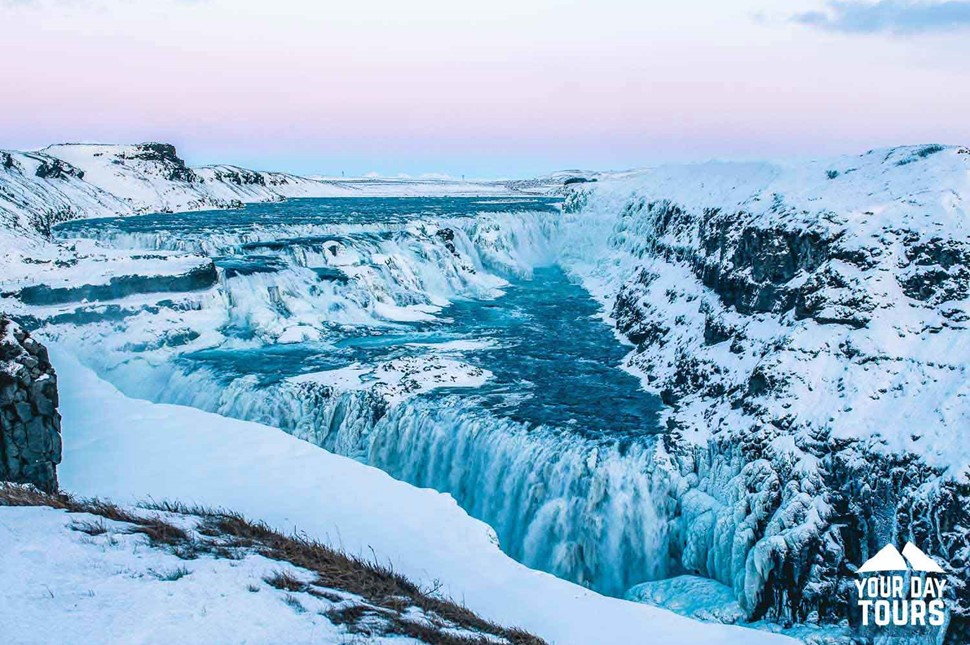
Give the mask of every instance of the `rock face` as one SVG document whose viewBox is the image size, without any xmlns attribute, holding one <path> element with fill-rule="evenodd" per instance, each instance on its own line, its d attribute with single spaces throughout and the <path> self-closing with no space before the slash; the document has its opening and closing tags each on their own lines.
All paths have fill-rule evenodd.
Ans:
<svg viewBox="0 0 970 645">
<path fill-rule="evenodd" d="M 166 180 L 172 182 L 185 182 L 192 183 L 201 181 L 195 173 L 177 154 L 176 148 L 171 144 L 151 142 L 132 146 L 130 150 L 122 153 L 116 161 L 120 164 L 124 164 L 125 160 L 138 160 L 151 163 L 159 174 Z"/>
<path fill-rule="evenodd" d="M 56 375 L 48 357 L 47 349 L 11 320 L 0 316 L 0 480 L 21 483 L 30 483 L 47 492 L 57 491 L 56 465 L 61 461 L 60 416 L 57 411 L 58 401 Z"/>
<path fill-rule="evenodd" d="M 39 156 L 34 156 L 38 163 L 37 167 L 34 172 L 35 176 L 42 179 L 64 179 L 68 177 L 74 177 L 78 179 L 83 179 L 84 172 L 59 159 L 47 158 Z"/>
<path fill-rule="evenodd" d="M 628 361 L 673 409 L 662 462 L 672 474 L 670 513 L 681 528 L 669 546 L 684 572 L 713 578 L 731 587 L 748 619 L 830 623 L 852 619 L 854 568 L 885 545 L 913 541 L 950 571 L 950 642 L 967 642 L 970 595 L 966 585 L 970 545 L 970 451 L 964 435 L 970 424 L 970 297 L 970 219 L 970 155 L 965 149 L 924 146 L 871 152 L 860 156 L 786 167 L 763 164 L 719 164 L 662 168 L 579 191 L 567 201 L 565 251 L 575 272 L 599 291 L 618 328 L 636 347 Z"/>
</svg>

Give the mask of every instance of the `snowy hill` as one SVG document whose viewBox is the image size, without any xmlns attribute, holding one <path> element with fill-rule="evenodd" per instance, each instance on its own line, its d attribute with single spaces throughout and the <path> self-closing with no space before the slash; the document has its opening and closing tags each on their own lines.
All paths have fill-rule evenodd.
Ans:
<svg viewBox="0 0 970 645">
<path fill-rule="evenodd" d="M 563 227 L 564 263 L 603 301 L 618 330 L 636 346 L 627 363 L 675 409 L 668 422 L 673 438 L 657 458 L 672 476 L 666 486 L 679 502 L 673 512 L 683 528 L 676 545 L 684 568 L 729 585 L 749 616 L 838 619 L 849 605 L 852 569 L 886 544 L 912 541 L 959 573 L 967 560 L 968 493 L 970 384 L 970 149 L 930 145 L 873 151 L 863 155 L 800 164 L 708 164 L 661 167 L 598 183 L 572 195 Z M 958 582 L 956 615 L 966 617 L 970 604 L 966 588 Z"/>
<path fill-rule="evenodd" d="M 40 495 L 32 491 L 0 484 L 0 515 L 4 528 L 0 542 L 8 564 L 0 574 L 5 643 L 63 643 L 65 633 L 82 642 L 199 643 L 226 642 L 347 643 L 465 645 L 482 642 L 510 645 L 542 645 L 545 641 L 518 630 L 503 629 L 440 597 L 428 595 L 394 573 L 302 537 L 290 537 L 230 513 L 172 505 L 162 509 L 145 506 L 122 507 L 108 502 Z"/>
</svg>

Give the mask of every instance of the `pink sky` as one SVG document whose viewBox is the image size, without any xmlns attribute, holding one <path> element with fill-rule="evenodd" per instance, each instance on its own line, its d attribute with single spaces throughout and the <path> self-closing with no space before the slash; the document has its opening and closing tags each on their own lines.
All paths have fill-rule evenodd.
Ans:
<svg viewBox="0 0 970 645">
<path fill-rule="evenodd" d="M 334 174 L 443 172 L 485 176 L 534 174 L 564 167 L 623 168 L 662 161 L 819 155 L 916 142 L 970 143 L 970 33 L 956 29 L 908 35 L 841 33 L 791 22 L 793 13 L 825 8 L 816 1 L 684 0 L 678 2 L 499 0 L 487 3 L 369 0 L 348 3 L 248 0 L 0 0 L 0 75 L 4 85 L 0 148 L 32 148 L 59 141 L 173 141 L 192 162 L 224 161 L 259 167 Z"/>
</svg>

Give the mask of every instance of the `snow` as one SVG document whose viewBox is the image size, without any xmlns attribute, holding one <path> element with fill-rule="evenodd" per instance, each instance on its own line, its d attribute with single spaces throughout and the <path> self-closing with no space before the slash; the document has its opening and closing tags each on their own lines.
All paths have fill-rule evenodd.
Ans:
<svg viewBox="0 0 970 645">
<path fill-rule="evenodd" d="M 112 249 L 88 240 L 77 240 L 71 244 L 70 255 L 62 250 L 59 254 L 53 247 L 48 254 L 41 254 L 39 261 L 32 263 L 9 263 L 0 277 L 0 291 L 8 291 L 30 285 L 46 285 L 52 287 L 77 287 L 85 285 L 104 285 L 110 283 L 112 278 L 134 275 L 161 276 L 183 275 L 211 263 L 210 259 L 199 255 L 159 251 L 135 253 L 124 250 Z"/>
<path fill-rule="evenodd" d="M 393 405 L 423 393 L 439 388 L 478 388 L 492 376 L 488 371 L 453 359 L 432 354 L 423 356 L 403 357 L 368 367 L 353 365 L 338 369 L 307 373 L 286 379 L 290 384 L 310 383 L 332 387 L 339 391 L 349 391 L 373 388 L 376 393 Z"/>
<path fill-rule="evenodd" d="M 657 607 L 661 607 L 695 619 L 732 624 L 744 621 L 744 613 L 738 605 L 732 589 L 714 580 L 690 575 L 682 575 L 667 579 L 643 583 L 632 588 L 624 595 L 627 599 Z"/>
<path fill-rule="evenodd" d="M 399 483 L 381 471 L 314 447 L 273 428 L 225 418 L 192 409 L 126 398 L 58 347 L 52 350 L 61 385 L 65 456 L 60 471 L 62 487 L 80 495 L 100 496 L 124 503 L 151 498 L 234 509 L 284 531 L 300 531 L 356 554 L 376 553 L 381 562 L 391 562 L 396 570 L 425 585 L 440 581 L 444 593 L 463 602 L 481 614 L 500 623 L 521 626 L 558 645 L 639 642 L 646 638 L 667 642 L 741 644 L 795 642 L 778 636 L 732 627 L 699 623 L 660 609 L 601 596 L 583 588 L 518 564 L 498 549 L 493 530 L 466 515 L 449 496 Z M 47 612 L 37 618 L 55 625 L 70 620 L 66 612 Z M 150 620 L 151 614 L 130 612 L 130 621 Z M 64 560 L 63 575 L 73 575 Z M 178 629 L 182 621 L 173 621 L 171 629 Z M 255 617 L 261 612 L 242 611 Z"/>
<path fill-rule="evenodd" d="M 485 482 L 470 509 L 526 491 L 550 501 L 529 531 L 527 549 L 544 555 L 552 533 L 566 546 L 581 527 L 603 524 L 602 540 L 615 547 L 605 565 L 622 560 L 647 579 L 672 573 L 658 555 L 683 548 L 682 566 L 731 586 L 736 600 L 750 609 L 779 563 L 799 563 L 808 540 L 830 530 L 824 465 L 810 449 L 815 434 L 877 453 L 908 454 L 956 479 L 970 465 L 970 445 L 961 434 L 970 422 L 970 343 L 962 323 L 970 314 L 966 299 L 924 304 L 906 295 L 899 282 L 920 268 L 908 258 L 905 233 L 964 244 L 970 239 L 970 152 L 923 145 L 813 162 L 670 166 L 600 177 L 596 185 L 583 185 L 584 207 L 561 218 L 479 218 L 453 227 L 459 258 L 434 241 L 435 224 L 394 227 L 395 239 L 372 244 L 359 240 L 320 252 L 307 250 L 302 265 L 278 274 L 246 274 L 156 314 L 137 313 L 121 335 L 105 324 L 52 331 L 130 393 L 276 422 L 313 442 L 314 423 L 350 444 L 372 428 L 348 423 L 343 410 L 328 419 L 311 388 L 252 392 L 254 382 L 240 379 L 215 393 L 212 382 L 152 373 L 145 365 L 165 366 L 173 353 L 165 344 L 130 361 L 123 344 L 149 345 L 183 330 L 200 331 L 193 348 L 218 346 L 224 325 L 250 330 L 262 343 L 317 341 L 327 324 L 391 327 L 395 322 L 429 320 L 456 297 L 494 297 L 506 284 L 500 275 L 527 274 L 534 266 L 559 261 L 611 312 L 621 289 L 632 287 L 634 308 L 661 332 L 662 341 L 630 356 L 626 368 L 641 376 L 648 390 L 677 380 L 687 360 L 722 393 L 687 395 L 669 413 L 688 456 L 678 465 L 663 454 L 584 452 L 582 446 L 534 435 L 529 441 L 494 431 L 491 447 L 469 439 L 486 435 L 475 419 L 405 418 L 398 404 L 381 420 L 386 452 L 382 466 L 415 482 L 464 488 L 468 472 Z M 90 494 L 200 496 L 266 517 L 281 527 L 305 527 L 362 553 L 373 543 L 416 579 L 447 579 L 447 590 L 497 619 L 563 638 L 604 634 L 634 641 L 635 630 L 681 635 L 664 614 L 638 614 L 621 604 L 520 568 L 490 545 L 488 529 L 470 520 L 444 496 L 420 497 L 379 474 L 308 446 L 290 446 L 278 431 L 124 399 L 78 367 L 70 368 L 93 398 L 64 404 L 94 419 L 101 404 L 141 433 L 111 424 L 66 435 L 65 478 L 88 459 L 88 471 L 74 481 Z M 863 325 L 832 324 L 783 312 L 739 312 L 699 279 L 691 260 L 699 251 L 698 223 L 710 209 L 738 219 L 729 242 L 740 245 L 750 231 L 813 233 L 837 239 L 842 251 L 863 253 L 875 264 L 866 268 L 836 257 L 790 278 L 785 287 L 801 288 L 823 270 L 865 297 L 860 307 L 829 298 L 817 318 L 865 315 Z M 105 213 L 115 203 L 134 213 L 128 199 L 179 209 L 204 207 L 187 187 L 156 178 L 119 177 L 91 162 L 95 148 L 73 157 L 86 178 L 28 179 L 35 157 L 17 156 L 26 171 L 0 171 L 0 178 L 38 208 L 67 203 L 84 214 Z M 489 377 L 450 357 L 444 345 L 435 357 L 312 373 L 289 382 L 353 390 L 373 388 L 393 404 L 435 387 L 478 386 Z M 85 247 L 76 268 L 55 263 L 77 261 L 78 251 L 38 244 L 34 237 L 0 232 L 3 258 L 18 280 L 83 280 L 90 267 L 112 267 L 110 276 L 129 270 L 122 251 Z M 304 194 L 318 186 L 262 172 L 267 188 L 218 179 L 241 168 L 197 169 L 205 199 L 245 201 Z M 133 235 L 104 243 L 156 249 L 224 248 L 243 242 L 320 233 L 294 225 L 291 230 L 217 231 L 203 241 Z M 730 403 L 757 372 L 776 376 L 779 386 L 755 400 L 760 417 Z M 555 494 L 591 473 L 610 473 L 608 495 L 584 505 L 585 495 Z M 738 442 L 763 437 L 764 459 L 749 462 L 704 446 L 717 441 Z M 666 200 L 682 208 L 688 224 L 666 230 L 648 204 Z M 321 284 L 308 266 L 337 267 L 352 279 L 346 285 Z M 705 341 L 709 318 L 732 329 L 737 343 Z M 354 191 L 426 190 L 427 184 L 360 183 Z M 639 492 L 681 503 L 674 517 L 637 499 Z M 633 554 L 612 538 L 629 527 L 645 536 Z M 375 497 L 405 509 L 422 508 L 416 522 L 370 500 Z M 573 556 L 563 547 L 537 565 L 552 570 Z M 152 300 L 132 295 L 121 304 L 133 309 Z M 275 405 L 286 409 L 275 417 L 258 413 Z M 20 263 L 27 251 L 43 265 Z M 142 454 L 158 455 L 159 463 L 142 463 Z M 69 461 L 74 440 L 80 462 Z M 144 264 L 147 273 L 166 270 Z"/>
<path fill-rule="evenodd" d="M 363 386 L 363 377 L 371 373 L 371 369 L 362 366 L 352 365 L 340 369 L 311 372 L 286 379 L 292 383 L 312 383 L 332 387 L 343 391 L 357 389 Z"/>
<path fill-rule="evenodd" d="M 560 261 L 611 311 L 620 289 L 647 273 L 653 282 L 641 289 L 641 301 L 653 324 L 668 331 L 665 341 L 643 356 L 630 355 L 629 367 L 641 375 L 647 388 L 675 379 L 681 356 L 688 355 L 710 366 L 726 389 L 744 387 L 756 367 L 792 379 L 790 388 L 765 405 L 775 418 L 796 416 L 802 428 L 822 429 L 839 438 L 866 442 L 874 449 L 893 454 L 916 453 L 928 464 L 958 476 L 970 466 L 970 444 L 960 434 L 970 421 L 967 367 L 970 363 L 970 335 L 942 314 L 961 320 L 970 310 L 966 300 L 926 305 L 906 296 L 899 282 L 919 267 L 906 256 L 905 235 L 958 244 L 970 243 L 970 151 L 964 147 L 911 146 L 807 162 L 669 165 L 607 177 L 585 190 L 582 208 L 564 216 L 559 239 Z M 867 254 L 875 265 L 865 270 L 834 257 L 813 273 L 829 272 L 870 305 L 845 312 L 868 316 L 861 329 L 771 313 L 738 313 L 700 281 L 689 259 L 698 254 L 700 222 L 706 212 L 733 214 L 739 225 L 730 234 L 740 238 L 742 230 L 814 232 L 836 239 L 841 251 Z M 722 423 L 713 422 L 710 407 L 687 397 L 679 415 L 687 440 L 703 445 L 719 427 L 741 426 L 731 410 L 717 411 Z M 739 332 L 743 351 L 729 351 L 730 343 L 707 344 L 704 340 L 705 321 L 716 316 Z M 648 204 L 667 202 L 682 209 L 689 225 L 662 230 Z M 839 299 L 833 296 L 817 317 L 839 313 Z M 659 243 L 686 256 L 680 260 L 654 253 Z M 795 289 L 810 277 L 802 271 L 784 286 Z M 732 271 L 731 258 L 719 258 L 723 271 Z M 859 355 L 853 360 L 844 355 L 847 346 Z"/>
<path fill-rule="evenodd" d="M 434 355 L 428 356 L 404 357 L 381 364 L 374 371 L 374 376 L 380 384 L 379 391 L 392 402 L 397 403 L 420 393 L 443 387 L 474 388 L 483 384 L 492 376 L 488 371 L 459 361 Z"/>
<path fill-rule="evenodd" d="M 348 635 L 311 606 L 301 614 L 285 602 L 286 593 L 265 583 L 263 579 L 283 570 L 301 579 L 306 573 L 295 567 L 251 553 L 236 561 L 204 555 L 192 560 L 183 560 L 168 551 L 148 546 L 143 535 L 125 533 L 123 525 L 83 513 L 73 514 L 44 507 L 0 507 L 0 553 L 5 554 L 0 572 L 0 618 L 4 643 L 10 645 L 69 642 L 157 643 L 272 642 L 299 643 L 345 643 Z M 71 527 L 83 522 L 103 522 L 109 530 L 106 534 L 90 536 Z M 376 638 L 368 642 L 406 645 L 417 641 L 399 638 Z M 313 598 L 301 593 L 301 604 Z"/>
</svg>

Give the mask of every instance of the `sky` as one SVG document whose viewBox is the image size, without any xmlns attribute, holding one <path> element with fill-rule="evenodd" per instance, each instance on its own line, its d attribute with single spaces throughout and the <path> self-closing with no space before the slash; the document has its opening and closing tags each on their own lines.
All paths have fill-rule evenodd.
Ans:
<svg viewBox="0 0 970 645">
<path fill-rule="evenodd" d="M 623 169 L 662 162 L 825 156 L 909 143 L 970 144 L 970 0 L 685 0 L 657 2 L 650 0 L 492 0 L 482 3 L 436 0 L 0 0 L 0 149 L 35 149 L 57 141 L 172 142 L 191 164 L 232 163 L 255 168 L 332 175 L 444 173 L 480 177 L 530 176 L 564 168 Z"/>
</svg>

